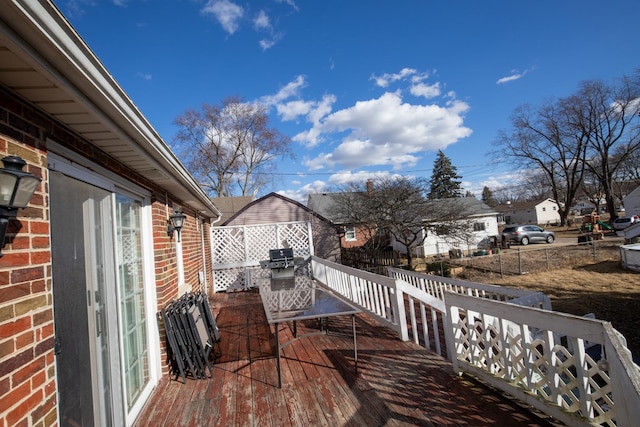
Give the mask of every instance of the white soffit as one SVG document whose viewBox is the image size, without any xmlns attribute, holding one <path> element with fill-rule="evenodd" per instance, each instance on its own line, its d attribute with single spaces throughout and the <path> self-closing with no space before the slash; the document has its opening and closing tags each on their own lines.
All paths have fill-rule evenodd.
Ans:
<svg viewBox="0 0 640 427">
<path fill-rule="evenodd" d="M 77 133 L 100 149 L 169 192 L 176 195 L 205 216 L 216 217 L 221 214 L 175 155 L 54 5 L 49 0 L 6 0 L 0 9 L 0 83 L 10 89 Z"/>
</svg>

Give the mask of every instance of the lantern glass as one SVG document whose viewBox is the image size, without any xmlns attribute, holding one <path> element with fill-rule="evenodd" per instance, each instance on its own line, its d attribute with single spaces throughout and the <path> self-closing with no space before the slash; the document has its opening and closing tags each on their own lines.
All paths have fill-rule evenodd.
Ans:
<svg viewBox="0 0 640 427">
<path fill-rule="evenodd" d="M 8 207 L 12 205 L 12 200 L 17 179 L 19 179 L 13 174 L 4 172 L 0 169 L 0 206 Z"/>
<path fill-rule="evenodd" d="M 181 229 L 183 226 L 186 219 L 186 215 L 185 215 L 180 212 L 176 212 L 175 214 L 170 216 L 171 221 L 174 228 L 177 229 Z"/>
<path fill-rule="evenodd" d="M 32 176 L 22 176 L 19 181 L 12 204 L 13 207 L 18 208 L 23 208 L 27 206 L 40 182 L 39 178 Z"/>
</svg>

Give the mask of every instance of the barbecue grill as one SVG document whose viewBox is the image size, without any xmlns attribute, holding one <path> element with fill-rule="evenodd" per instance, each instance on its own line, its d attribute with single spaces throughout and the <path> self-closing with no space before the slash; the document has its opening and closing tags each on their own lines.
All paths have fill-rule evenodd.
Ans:
<svg viewBox="0 0 640 427">
<path fill-rule="evenodd" d="M 296 260 L 294 257 L 292 248 L 281 248 L 279 249 L 273 249 L 269 250 L 269 260 L 260 261 L 261 267 L 270 269 L 272 278 L 294 277 L 294 267 L 301 260 Z"/>
</svg>

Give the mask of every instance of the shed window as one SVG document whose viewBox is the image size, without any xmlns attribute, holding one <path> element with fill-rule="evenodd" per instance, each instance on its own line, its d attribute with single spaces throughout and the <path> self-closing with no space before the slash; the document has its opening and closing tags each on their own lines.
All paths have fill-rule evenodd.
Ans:
<svg viewBox="0 0 640 427">
<path fill-rule="evenodd" d="M 355 226 L 346 226 L 345 229 L 345 240 L 348 241 L 356 241 L 356 233 Z"/>
</svg>

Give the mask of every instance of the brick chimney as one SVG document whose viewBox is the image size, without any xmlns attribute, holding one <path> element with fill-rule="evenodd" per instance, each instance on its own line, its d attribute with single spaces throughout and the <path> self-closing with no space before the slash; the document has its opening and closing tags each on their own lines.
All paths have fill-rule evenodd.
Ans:
<svg viewBox="0 0 640 427">
<path fill-rule="evenodd" d="M 367 195 L 370 196 L 373 194 L 373 181 L 370 179 L 368 179 L 366 185 L 366 187 Z"/>
</svg>

